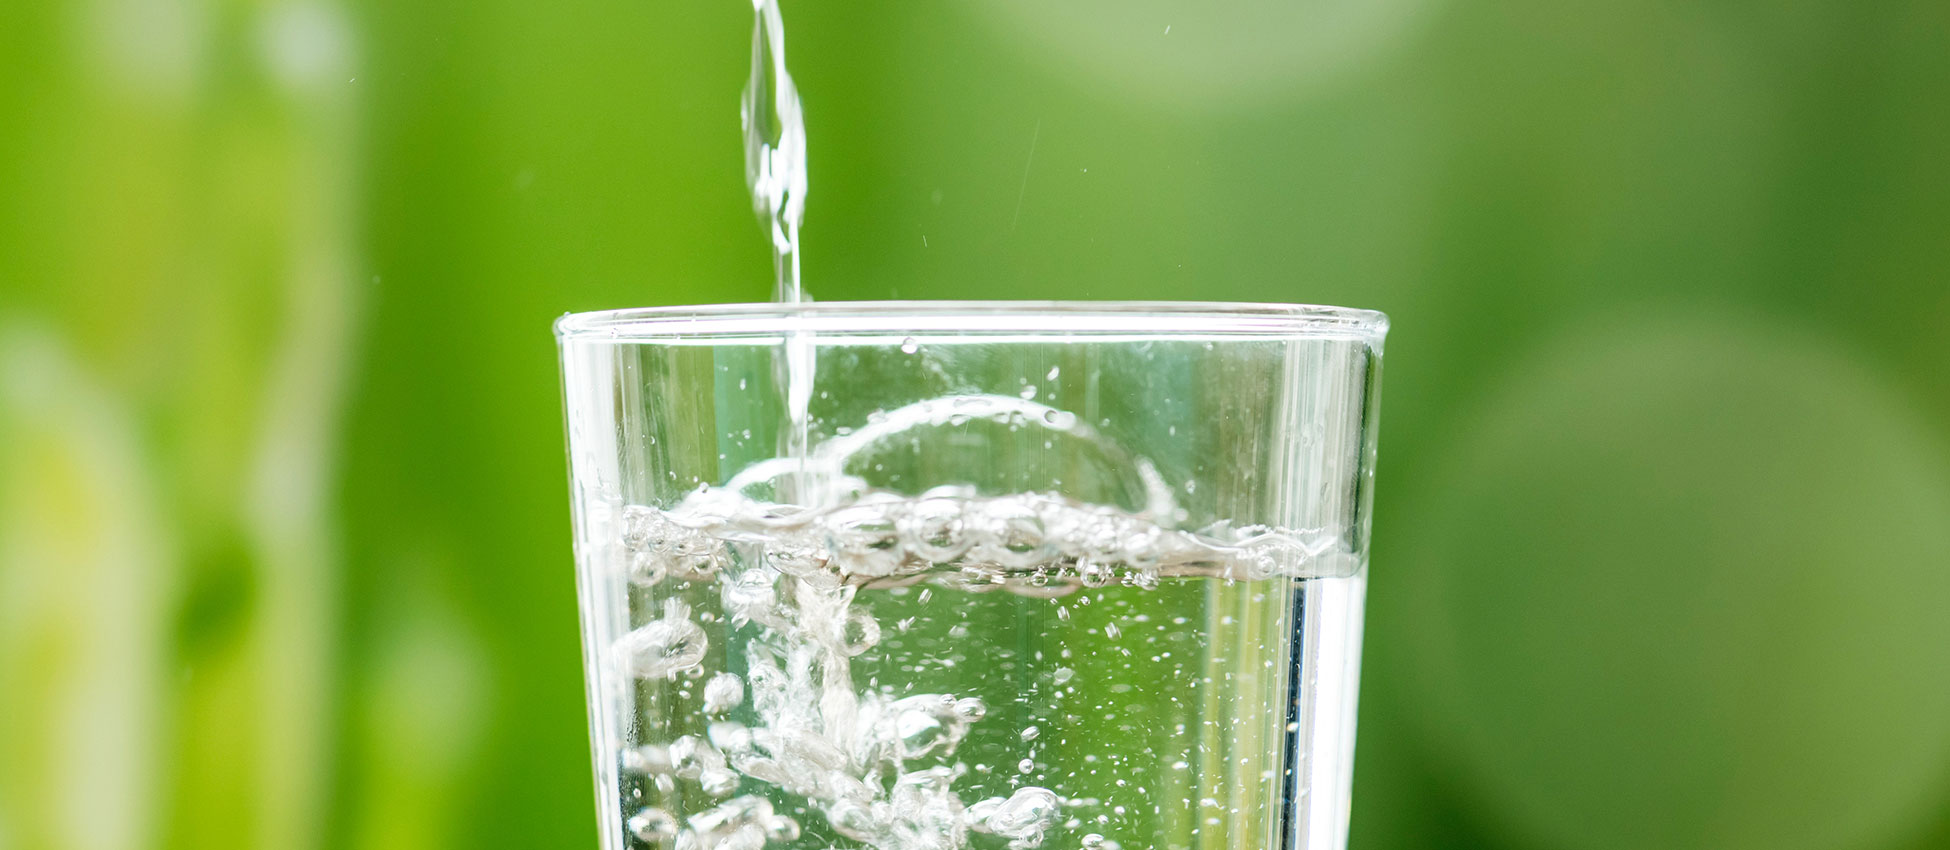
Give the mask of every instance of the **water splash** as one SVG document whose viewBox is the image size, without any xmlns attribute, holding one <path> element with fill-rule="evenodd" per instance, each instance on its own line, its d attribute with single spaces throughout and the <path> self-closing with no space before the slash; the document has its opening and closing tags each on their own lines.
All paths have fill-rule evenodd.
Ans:
<svg viewBox="0 0 1950 850">
<path fill-rule="evenodd" d="M 1061 819 L 1067 805 L 1093 805 L 1034 783 L 1042 728 L 1029 724 L 1005 736 L 1018 785 L 986 788 L 1006 795 L 971 800 L 961 779 L 975 769 L 957 755 L 990 709 L 971 693 L 914 693 L 856 680 L 855 667 L 893 637 L 857 597 L 876 590 L 918 586 L 922 604 L 934 587 L 1085 605 L 1098 588 L 1150 591 L 1169 579 L 1250 580 L 1354 575 L 1361 562 L 1342 540 L 1327 531 L 1218 524 L 1188 532 L 1168 484 L 1146 458 L 1131 454 L 1069 412 L 1009 395 L 967 395 L 934 399 L 876 414 L 864 425 L 811 447 L 798 458 L 760 462 L 721 487 L 701 487 L 666 509 L 631 505 L 619 516 L 617 564 L 641 599 L 662 599 L 661 614 L 618 639 L 609 650 L 625 677 L 654 685 L 695 681 L 700 688 L 687 734 L 640 743 L 619 753 L 621 770 L 654 798 L 634 797 L 625 829 L 640 842 L 658 850 L 781 850 L 800 835 L 801 823 L 771 808 L 788 803 L 812 827 L 878 850 L 967 850 L 972 847 L 1046 848 L 1051 835 L 1078 827 Z M 917 432 L 979 420 L 1037 429 L 1087 443 L 1128 475 L 1142 497 L 1132 509 L 1090 504 L 1045 491 L 982 495 L 970 486 L 945 486 L 915 495 L 878 489 L 847 473 L 851 463 L 889 445 L 906 444 Z M 720 640 L 738 651 L 719 656 L 696 621 L 708 607 L 722 611 Z M 785 484 L 800 472 L 820 487 L 800 491 L 809 501 L 784 500 Z M 1050 684 L 1062 688 L 1078 674 L 1068 666 L 1055 669 Z M 1113 622 L 1101 632 L 1113 644 L 1123 636 Z M 1092 832 L 1102 850 L 1117 844 Z"/>
</svg>

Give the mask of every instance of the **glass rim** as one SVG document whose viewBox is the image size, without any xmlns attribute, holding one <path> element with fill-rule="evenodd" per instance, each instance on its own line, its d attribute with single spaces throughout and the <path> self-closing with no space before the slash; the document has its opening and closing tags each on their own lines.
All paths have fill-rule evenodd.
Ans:
<svg viewBox="0 0 1950 850">
<path fill-rule="evenodd" d="M 631 308 L 563 314 L 553 325 L 559 341 L 618 341 L 726 337 L 801 333 L 996 332 L 1057 335 L 1132 334 L 1171 336 L 1242 334 L 1354 339 L 1378 346 L 1388 329 L 1388 317 L 1379 311 L 1321 305 L 1250 302 L 1173 301 L 1059 301 L 890 300 L 787 303 L 742 303 Z"/>
</svg>

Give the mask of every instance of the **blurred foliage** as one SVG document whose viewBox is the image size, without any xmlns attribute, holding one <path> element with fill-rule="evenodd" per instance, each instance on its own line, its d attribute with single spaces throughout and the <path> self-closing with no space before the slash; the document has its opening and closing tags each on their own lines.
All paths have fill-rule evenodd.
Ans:
<svg viewBox="0 0 1950 850">
<path fill-rule="evenodd" d="M 807 102 L 812 170 L 804 273 L 818 298 L 1158 298 L 1302 301 L 1382 308 L 1393 317 L 1353 835 L 1356 848 L 1906 850 L 1950 846 L 1950 108 L 1950 6 L 1930 0 L 1566 4 L 1523 0 L 1372 0 L 1313 4 L 988 0 L 943 3 L 788 3 L 791 61 Z M 23 0 L 0 9 L 0 849 L 594 846 L 550 318 L 572 309 L 763 298 L 769 265 L 743 191 L 736 106 L 749 48 L 749 10 L 737 3 L 354 0 Z"/>
</svg>

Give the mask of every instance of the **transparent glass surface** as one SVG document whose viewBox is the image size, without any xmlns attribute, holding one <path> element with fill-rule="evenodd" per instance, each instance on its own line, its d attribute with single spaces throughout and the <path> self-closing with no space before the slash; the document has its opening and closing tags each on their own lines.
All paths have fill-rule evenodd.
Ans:
<svg viewBox="0 0 1950 850">
<path fill-rule="evenodd" d="M 604 850 L 760 848 L 1246 850 L 1344 847 L 1384 317 L 1372 312 L 1291 305 L 883 302 L 656 309 L 570 315 L 559 321 L 594 762 Z"/>
</svg>

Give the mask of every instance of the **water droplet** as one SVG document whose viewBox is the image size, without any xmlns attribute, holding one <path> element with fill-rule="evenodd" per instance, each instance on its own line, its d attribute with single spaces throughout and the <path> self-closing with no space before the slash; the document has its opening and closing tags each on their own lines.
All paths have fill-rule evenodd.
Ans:
<svg viewBox="0 0 1950 850">
<path fill-rule="evenodd" d="M 917 340 L 911 337 L 903 339 L 900 345 L 900 349 L 903 353 L 910 354 L 914 354 L 918 352 L 919 348 L 919 344 Z"/>
</svg>

